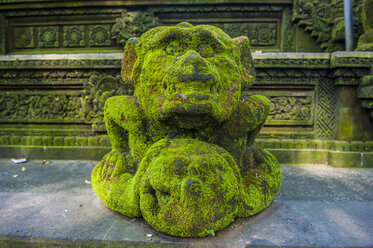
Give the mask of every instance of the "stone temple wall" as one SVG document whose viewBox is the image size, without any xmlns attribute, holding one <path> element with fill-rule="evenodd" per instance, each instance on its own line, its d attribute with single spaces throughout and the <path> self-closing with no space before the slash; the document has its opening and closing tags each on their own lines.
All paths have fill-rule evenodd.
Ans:
<svg viewBox="0 0 373 248">
<path fill-rule="evenodd" d="M 159 0 L 131 1 L 121 0 L 103 1 L 93 0 L 89 1 L 49 0 L 1 0 L 0 5 L 0 54 L 53 53 L 88 52 L 111 52 L 120 51 L 128 38 L 140 35 L 150 28 L 159 25 L 172 25 L 183 21 L 187 21 L 193 24 L 209 24 L 217 26 L 233 37 L 244 35 L 249 37 L 254 50 L 292 52 L 330 52 L 344 49 L 343 1 L 335 0 L 210 0 L 195 1 L 187 0 Z M 362 0 L 353 0 L 355 28 L 355 39 L 356 43 L 363 31 L 361 23 L 361 12 Z"/>
<path fill-rule="evenodd" d="M 273 107 L 265 126 L 256 141 L 257 145 L 270 150 L 283 163 L 316 163 L 340 166 L 373 167 L 373 107 L 372 80 L 367 76 L 372 74 L 373 52 L 336 52 L 344 49 L 344 28 L 339 1 L 266 0 L 236 1 L 205 1 L 211 3 L 185 3 L 189 1 L 84 1 L 5 0 L 0 3 L 0 54 L 0 158 L 24 155 L 30 158 L 57 159 L 99 159 L 111 149 L 103 121 L 103 105 L 108 96 L 132 94 L 133 90 L 121 80 L 120 71 L 123 45 L 131 36 L 138 36 L 153 26 L 173 24 L 183 21 L 216 25 L 233 37 L 247 35 L 251 40 L 258 82 L 246 94 L 263 94 L 271 100 Z M 359 22 L 355 22 L 356 40 L 362 32 Z M 354 1 L 355 18 L 359 18 L 359 1 Z"/>
</svg>

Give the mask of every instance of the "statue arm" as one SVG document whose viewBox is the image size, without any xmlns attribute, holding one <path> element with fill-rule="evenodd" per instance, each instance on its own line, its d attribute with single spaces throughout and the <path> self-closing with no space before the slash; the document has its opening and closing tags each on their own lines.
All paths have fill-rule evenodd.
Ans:
<svg viewBox="0 0 373 248">
<path fill-rule="evenodd" d="M 137 185 L 133 178 L 136 173 L 138 165 L 131 154 L 128 144 L 128 139 L 133 129 L 137 128 L 138 119 L 141 118 L 140 109 L 137 103 L 136 97 L 130 96 L 116 96 L 108 99 L 105 104 L 104 113 L 105 122 L 109 138 L 112 145 L 112 151 L 104 156 L 104 157 L 94 168 L 91 175 L 92 181 L 92 186 L 98 197 L 108 206 L 112 209 L 132 217 L 137 217 L 141 216 L 138 201 L 138 197 L 136 197 L 136 189 Z"/>
<path fill-rule="evenodd" d="M 241 116 L 239 118 L 244 120 L 245 126 L 245 133 L 247 133 L 247 146 L 251 146 L 260 130 L 263 126 L 267 118 L 270 111 L 270 101 L 265 96 L 257 95 L 253 95 L 249 96 L 244 94 L 241 99 L 238 107 Z"/>
<path fill-rule="evenodd" d="M 242 160 L 242 166 L 240 167 L 241 181 L 241 193 L 239 211 L 239 217 L 246 217 L 257 213 L 261 211 L 270 204 L 273 199 L 279 192 L 281 185 L 282 177 L 280 168 L 276 158 L 266 151 L 256 147 L 253 145 L 255 138 L 264 124 L 270 111 L 270 102 L 266 97 L 258 95 L 254 95 L 250 96 L 243 96 L 240 105 L 242 114 L 241 118 L 245 118 L 247 137 L 247 142 L 245 151 Z"/>
<path fill-rule="evenodd" d="M 136 119 L 141 118 L 140 108 L 139 108 L 136 97 L 132 96 L 116 96 L 108 99 L 105 104 L 104 113 L 105 123 L 107 131 L 112 147 L 112 151 L 129 152 L 128 139 L 129 132 L 133 131 L 136 127 Z"/>
</svg>

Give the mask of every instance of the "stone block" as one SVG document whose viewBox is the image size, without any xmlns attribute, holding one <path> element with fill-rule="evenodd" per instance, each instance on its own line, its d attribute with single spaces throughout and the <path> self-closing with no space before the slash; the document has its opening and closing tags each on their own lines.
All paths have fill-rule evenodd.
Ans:
<svg viewBox="0 0 373 248">
<path fill-rule="evenodd" d="M 10 143 L 10 136 L 0 136 L 0 145 L 9 145 Z"/>
<path fill-rule="evenodd" d="M 20 145 L 21 141 L 21 137 L 19 136 L 11 136 L 10 139 L 10 145 Z"/>
<path fill-rule="evenodd" d="M 308 144 L 308 148 L 310 149 L 314 149 L 319 150 L 323 149 L 323 141 L 321 140 L 310 140 Z"/>
<path fill-rule="evenodd" d="M 277 149 L 281 148 L 281 144 L 279 139 L 270 139 L 268 140 L 270 144 L 270 145 L 273 149 Z"/>
<path fill-rule="evenodd" d="M 345 141 L 335 141 L 335 151 L 350 151 L 350 146 L 349 142 Z"/>
<path fill-rule="evenodd" d="M 23 136 L 22 138 L 21 136 L 20 144 L 25 146 L 29 146 L 32 145 L 32 136 Z"/>
<path fill-rule="evenodd" d="M 77 145 L 76 138 L 77 137 L 65 137 L 64 140 L 64 145 L 67 146 L 75 146 Z"/>
<path fill-rule="evenodd" d="M 328 162 L 328 155 L 329 151 L 319 150 L 309 150 L 303 149 L 305 150 L 285 149 L 268 149 L 268 151 L 274 155 L 281 164 L 327 164 Z"/>
<path fill-rule="evenodd" d="M 366 141 L 365 144 L 365 151 L 369 152 L 373 152 L 373 141 Z"/>
<path fill-rule="evenodd" d="M 264 139 L 263 146 L 261 147 L 266 148 L 271 148 L 273 149 L 280 148 L 280 141 L 277 139 L 266 139 L 265 141 Z"/>
<path fill-rule="evenodd" d="M 53 137 L 49 136 L 44 136 L 43 139 L 43 145 L 46 146 L 53 146 Z"/>
<path fill-rule="evenodd" d="M 363 152 L 364 150 L 364 143 L 360 141 L 352 141 L 350 144 L 350 150 L 352 151 L 359 152 Z"/>
<path fill-rule="evenodd" d="M 108 136 L 103 136 L 105 137 L 100 137 L 99 140 L 99 145 L 103 147 L 111 147 L 111 144 Z"/>
<path fill-rule="evenodd" d="M 323 149 L 328 150 L 334 150 L 335 144 L 333 140 L 324 140 L 323 143 Z"/>
<path fill-rule="evenodd" d="M 33 136 L 32 139 L 32 145 L 35 146 L 41 146 L 43 145 L 43 141 L 41 136 Z"/>
<path fill-rule="evenodd" d="M 368 168 L 373 168 L 373 152 L 365 152 L 367 153 L 363 153 L 363 159 L 362 157 L 363 162 L 362 160 L 363 167 Z"/>
<path fill-rule="evenodd" d="M 329 165 L 336 167 L 362 167 L 362 156 L 360 152 L 346 152 L 336 151 L 332 151 L 330 152 L 329 161 Z"/>
<path fill-rule="evenodd" d="M 294 144 L 294 148 L 297 149 L 308 149 L 308 140 L 295 140 Z"/>
<path fill-rule="evenodd" d="M 293 149 L 294 147 L 294 140 L 292 139 L 282 139 L 281 142 L 281 148 L 288 149 Z"/>
<path fill-rule="evenodd" d="M 64 137 L 55 137 L 54 140 L 54 146 L 64 146 Z"/>
<path fill-rule="evenodd" d="M 88 141 L 87 137 L 77 137 L 76 140 L 76 145 L 79 146 L 87 146 Z"/>
<path fill-rule="evenodd" d="M 99 142 L 97 137 L 89 137 L 88 140 L 88 146 L 99 146 Z"/>
</svg>

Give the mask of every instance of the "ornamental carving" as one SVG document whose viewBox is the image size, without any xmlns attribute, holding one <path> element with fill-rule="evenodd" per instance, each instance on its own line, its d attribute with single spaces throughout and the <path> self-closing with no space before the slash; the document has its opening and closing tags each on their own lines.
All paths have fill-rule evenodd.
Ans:
<svg viewBox="0 0 373 248">
<path fill-rule="evenodd" d="M 159 25 L 158 17 L 155 17 L 153 12 L 149 11 L 145 12 L 139 11 L 130 11 L 124 10 L 121 17 L 116 19 L 116 21 L 111 30 L 112 35 L 112 39 L 115 40 L 116 44 L 122 47 L 124 46 L 127 40 L 131 37 L 138 37 L 142 35 L 146 31 L 154 27 Z"/>
<path fill-rule="evenodd" d="M 33 28 L 31 27 L 18 27 L 13 29 L 14 35 L 14 42 L 15 48 L 33 48 L 34 46 L 34 35 Z"/>
<path fill-rule="evenodd" d="M 64 47 L 83 47 L 86 45 L 85 38 L 85 27 L 82 25 L 74 25 L 72 26 L 64 26 L 63 29 Z"/>
<path fill-rule="evenodd" d="M 329 52 L 340 50 L 344 50 L 344 35 L 345 37 L 344 28 L 345 30 L 344 23 L 343 1 L 337 0 L 330 0 L 325 2 L 317 0 L 295 0 L 293 4 L 293 21 L 311 35 L 320 45 L 320 46 L 324 51 Z M 353 7 L 354 27 L 355 41 L 362 32 L 362 29 L 360 21 L 361 15 L 361 4 L 362 0 L 353 0 Z"/>
<path fill-rule="evenodd" d="M 8 94 L 1 94 L 0 99 L 0 115 L 2 120 L 7 121 L 22 121 L 37 120 L 41 121 L 46 120 L 78 120 L 78 116 L 80 107 L 80 103 L 77 96 L 69 95 L 55 95 L 57 94 L 40 95 L 22 94 L 13 92 Z"/>
<path fill-rule="evenodd" d="M 284 97 L 269 97 L 273 107 L 269 115 L 269 120 L 290 120 L 303 121 L 307 121 L 311 119 L 312 101 L 312 97 L 303 97 L 288 96 Z"/>
<path fill-rule="evenodd" d="M 317 96 L 316 117 L 314 129 L 315 129 L 315 134 L 317 138 L 334 138 L 336 133 L 336 106 L 337 98 L 335 93 L 336 91 L 336 87 L 331 81 L 327 80 L 320 80 L 317 90 Z"/>
<path fill-rule="evenodd" d="M 58 27 L 56 26 L 50 26 L 46 27 L 39 27 L 38 36 L 39 40 L 38 43 L 38 47 L 43 48 L 48 48 L 59 47 L 58 32 Z"/>
<path fill-rule="evenodd" d="M 98 46 L 96 47 L 105 46 L 111 46 L 111 33 L 110 35 L 111 26 L 109 25 L 90 25 L 89 28 L 89 45 L 92 46 Z"/>
<path fill-rule="evenodd" d="M 224 24 L 223 30 L 229 35 L 232 37 L 238 37 L 243 35 L 249 37 L 249 24 L 247 23 L 227 23 L 229 24 Z"/>
<path fill-rule="evenodd" d="M 251 44 L 254 46 L 272 46 L 276 45 L 276 41 L 277 25 L 276 23 L 256 23 L 252 25 L 252 35 Z"/>
<path fill-rule="evenodd" d="M 128 85 L 124 85 L 122 79 L 119 74 L 115 79 L 113 76 L 100 76 L 94 75 L 89 78 L 89 82 L 84 85 L 84 89 L 81 94 L 80 100 L 81 106 L 79 115 L 88 122 L 95 124 L 104 124 L 104 106 L 107 99 L 112 96 L 121 95 L 132 95 L 133 93 L 131 87 Z M 104 126 L 101 126 L 101 131 L 105 130 Z"/>
</svg>

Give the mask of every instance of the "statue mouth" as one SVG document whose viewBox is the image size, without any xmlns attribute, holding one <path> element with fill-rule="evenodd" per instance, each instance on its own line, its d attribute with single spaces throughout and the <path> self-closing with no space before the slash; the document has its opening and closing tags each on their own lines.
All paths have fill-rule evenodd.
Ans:
<svg viewBox="0 0 373 248">
<path fill-rule="evenodd" d="M 212 114 L 212 108 L 213 108 L 212 104 L 208 103 L 204 103 L 196 104 L 193 103 L 183 104 L 178 103 L 170 109 L 173 113 L 184 114 L 200 115 L 205 114 L 210 115 L 211 112 Z"/>
<path fill-rule="evenodd" d="M 162 118 L 165 123 L 173 124 L 181 128 L 188 129 L 193 129 L 200 128 L 204 126 L 209 125 L 216 122 L 213 109 L 213 104 L 209 103 L 174 103 L 168 110 Z"/>
<path fill-rule="evenodd" d="M 174 93 L 174 98 L 179 99 L 187 100 L 187 99 L 204 100 L 209 100 L 210 98 L 210 96 L 206 94 L 192 94 L 188 95 L 176 93 L 175 95 Z"/>
</svg>

